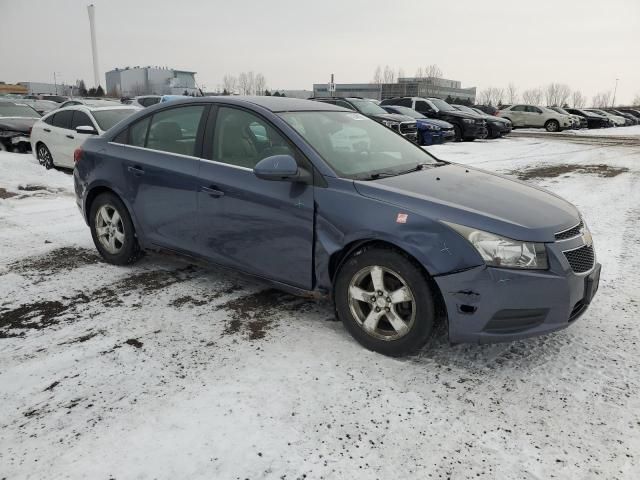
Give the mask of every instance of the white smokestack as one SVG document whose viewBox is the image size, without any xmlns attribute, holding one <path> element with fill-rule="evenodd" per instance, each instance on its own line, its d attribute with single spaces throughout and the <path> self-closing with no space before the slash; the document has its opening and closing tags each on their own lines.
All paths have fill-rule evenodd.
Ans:
<svg viewBox="0 0 640 480">
<path fill-rule="evenodd" d="M 88 11 L 90 27 L 91 39 L 92 53 L 93 59 L 94 81 L 94 87 L 97 88 L 100 84 L 100 79 L 98 67 L 98 57 L 96 40 L 95 27 L 95 8 L 93 4 L 88 6 Z"/>
</svg>

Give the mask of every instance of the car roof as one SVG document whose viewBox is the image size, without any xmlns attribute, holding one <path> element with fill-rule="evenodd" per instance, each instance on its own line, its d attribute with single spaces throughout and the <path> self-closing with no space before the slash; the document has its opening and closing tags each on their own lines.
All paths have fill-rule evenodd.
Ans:
<svg viewBox="0 0 640 480">
<path fill-rule="evenodd" d="M 233 105 L 253 105 L 258 106 L 275 113 L 280 112 L 305 111 L 341 111 L 354 113 L 352 110 L 322 102 L 284 97 L 262 96 L 215 96 L 213 97 L 188 97 L 171 101 L 171 105 L 187 104 L 192 103 L 225 103 Z M 154 105 L 147 108 L 160 108 L 168 103 L 164 103 Z"/>
<path fill-rule="evenodd" d="M 129 110 L 138 111 L 141 109 L 133 107 L 129 105 L 104 105 L 98 106 L 86 105 L 80 104 L 82 105 L 71 105 L 48 112 L 48 114 L 51 114 L 62 111 L 77 110 L 86 112 L 90 112 L 112 110 Z"/>
</svg>

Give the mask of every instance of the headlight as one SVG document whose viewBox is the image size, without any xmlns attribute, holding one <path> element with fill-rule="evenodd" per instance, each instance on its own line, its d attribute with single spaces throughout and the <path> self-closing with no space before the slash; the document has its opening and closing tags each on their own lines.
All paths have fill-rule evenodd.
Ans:
<svg viewBox="0 0 640 480">
<path fill-rule="evenodd" d="M 382 120 L 382 123 L 386 126 L 390 128 L 396 128 L 399 126 L 399 122 L 396 122 L 388 120 Z"/>
<path fill-rule="evenodd" d="M 475 120 L 474 119 L 464 118 L 463 121 L 464 123 L 471 124 L 475 123 Z"/>
<path fill-rule="evenodd" d="M 494 267 L 528 269 L 548 269 L 548 263 L 546 249 L 544 243 L 525 242 L 514 240 L 491 233 L 460 225 L 447 222 L 443 222 L 455 230 L 472 244 L 481 256 L 487 265 Z"/>
<path fill-rule="evenodd" d="M 426 130 L 435 131 L 439 131 L 440 129 L 441 128 L 435 125 L 428 124 L 424 124 L 423 126 Z"/>
</svg>

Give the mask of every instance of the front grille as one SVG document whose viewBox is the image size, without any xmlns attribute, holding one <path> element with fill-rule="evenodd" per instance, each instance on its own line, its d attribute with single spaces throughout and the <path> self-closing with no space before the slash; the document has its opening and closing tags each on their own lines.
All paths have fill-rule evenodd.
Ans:
<svg viewBox="0 0 640 480">
<path fill-rule="evenodd" d="M 411 134 L 415 134 L 417 131 L 417 123 L 415 122 L 404 122 L 400 124 L 400 133 L 404 135 Z"/>
<path fill-rule="evenodd" d="M 482 119 L 478 119 L 480 120 L 475 120 L 475 124 L 479 126 L 485 127 L 486 125 L 486 121 Z"/>
<path fill-rule="evenodd" d="M 565 257 L 566 257 L 572 269 L 576 273 L 583 273 L 589 271 L 594 265 L 595 256 L 593 246 L 591 245 L 585 245 L 585 246 L 572 250 L 564 252 Z"/>
<path fill-rule="evenodd" d="M 581 220 L 579 224 L 569 229 L 555 234 L 555 240 L 564 240 L 575 237 L 581 234 L 584 225 Z"/>
</svg>

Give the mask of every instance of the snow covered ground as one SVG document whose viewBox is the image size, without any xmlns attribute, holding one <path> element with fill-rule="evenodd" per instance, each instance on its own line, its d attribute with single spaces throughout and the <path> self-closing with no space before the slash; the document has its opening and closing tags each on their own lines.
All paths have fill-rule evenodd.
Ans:
<svg viewBox="0 0 640 480">
<path fill-rule="evenodd" d="M 523 133 L 530 133 L 554 135 L 564 135 L 589 136 L 608 136 L 612 137 L 623 136 L 636 136 L 640 137 L 640 125 L 634 125 L 636 126 L 615 127 L 609 128 L 570 130 L 565 130 L 561 132 L 548 132 L 542 128 L 521 128 L 515 130 L 518 134 Z"/>
<path fill-rule="evenodd" d="M 419 356 L 393 360 L 365 350 L 349 337 L 327 303 L 295 298 L 234 274 L 157 255 L 148 255 L 137 265 L 125 268 L 102 264 L 74 202 L 71 175 L 42 169 L 30 156 L 0 152 L 0 478 L 39 478 L 376 479 L 476 478 L 501 479 L 636 479 L 640 470 L 640 336 L 638 326 L 640 260 L 640 147 L 587 145 L 541 139 L 511 138 L 429 147 L 442 158 L 528 179 L 569 199 L 581 209 L 591 229 L 603 271 L 600 290 L 590 310 L 571 328 L 549 336 L 500 345 L 449 345 L 442 331 Z"/>
</svg>

